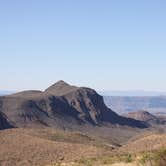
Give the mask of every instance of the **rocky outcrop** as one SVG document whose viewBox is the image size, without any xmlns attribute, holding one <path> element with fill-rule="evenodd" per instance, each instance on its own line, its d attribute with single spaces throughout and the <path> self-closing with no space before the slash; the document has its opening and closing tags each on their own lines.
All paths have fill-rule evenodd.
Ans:
<svg viewBox="0 0 166 166">
<path fill-rule="evenodd" d="M 12 128 L 13 127 L 10 123 L 8 119 L 4 114 L 5 113 L 0 112 L 0 130 L 5 129 Z"/>
<path fill-rule="evenodd" d="M 74 127 L 86 124 L 89 125 L 96 125 L 101 126 L 107 123 L 114 125 L 115 124 L 143 128 L 147 126 L 142 122 L 128 118 L 120 116 L 114 112 L 110 109 L 104 104 L 103 97 L 97 94 L 95 90 L 88 88 L 72 86 L 68 84 L 63 81 L 59 81 L 45 90 L 44 92 L 38 91 L 26 91 L 11 95 L 2 97 L 0 97 L 0 101 L 2 106 L 1 111 L 5 113 L 10 119 L 14 124 L 15 126 L 19 127 L 32 126 L 39 125 L 39 126 L 43 125 L 52 127 L 69 128 L 74 128 Z"/>
<path fill-rule="evenodd" d="M 156 116 L 146 111 L 142 110 L 139 111 L 133 112 L 132 112 L 125 114 L 124 115 L 124 116 L 134 119 L 145 122 L 150 125 L 156 125 L 165 124 L 165 120 L 158 116 Z"/>
</svg>

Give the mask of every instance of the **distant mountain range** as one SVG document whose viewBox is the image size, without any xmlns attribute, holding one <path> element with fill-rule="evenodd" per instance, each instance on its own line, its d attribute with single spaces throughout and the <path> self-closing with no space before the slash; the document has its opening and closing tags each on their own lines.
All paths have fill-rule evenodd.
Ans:
<svg viewBox="0 0 166 166">
<path fill-rule="evenodd" d="M 140 97 L 145 96 L 166 96 L 166 92 L 160 91 L 146 91 L 140 90 L 136 90 L 134 91 L 99 91 L 99 95 L 100 94 L 104 96 L 120 96 L 127 97 L 125 96 L 131 97 L 136 96 L 134 97 L 142 96 Z"/>
<path fill-rule="evenodd" d="M 166 96 L 136 96 L 131 97 L 127 96 L 104 96 L 104 99 L 105 103 L 108 107 L 121 114 L 128 112 L 131 112 L 139 110 L 145 110 L 151 113 L 162 114 L 166 114 Z"/>
<path fill-rule="evenodd" d="M 7 95 L 14 93 L 16 91 L 10 91 L 4 90 L 0 90 L 0 96 Z"/>
</svg>

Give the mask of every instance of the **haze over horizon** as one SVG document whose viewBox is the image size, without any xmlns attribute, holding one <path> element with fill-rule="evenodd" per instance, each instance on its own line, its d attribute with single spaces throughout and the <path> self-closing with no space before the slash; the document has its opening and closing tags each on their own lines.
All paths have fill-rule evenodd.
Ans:
<svg viewBox="0 0 166 166">
<path fill-rule="evenodd" d="M 161 91 L 166 92 L 166 79 L 164 76 L 166 69 L 166 14 L 166 1 L 162 0 L 144 0 L 136 1 L 128 0 L 124 1 L 106 0 L 102 1 L 98 0 L 84 1 L 69 0 L 57 1 L 51 0 L 47 1 L 37 0 L 34 1 L 9 0 L 0 2 L 0 18 L 1 22 L 0 31 L 0 64 L 1 68 L 0 73 L 1 77 L 0 90 L 14 90 L 18 91 L 32 89 L 37 89 L 42 90 L 59 80 L 63 80 L 71 84 L 81 86 L 87 86 L 100 91 L 107 90 L 130 90 Z"/>
</svg>

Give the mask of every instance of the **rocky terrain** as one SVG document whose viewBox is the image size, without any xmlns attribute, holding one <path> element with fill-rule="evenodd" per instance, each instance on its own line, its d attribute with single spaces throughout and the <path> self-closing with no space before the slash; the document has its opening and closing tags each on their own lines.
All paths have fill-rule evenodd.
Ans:
<svg viewBox="0 0 166 166">
<path fill-rule="evenodd" d="M 144 111 L 130 115 L 120 116 L 105 105 L 103 97 L 97 94 L 95 90 L 89 88 L 72 86 L 63 81 L 59 81 L 48 88 L 44 91 L 37 91 L 33 90 L 20 92 L 10 95 L 0 97 L 0 145 L 1 149 L 0 154 L 0 165 L 5 166 L 61 166 L 107 166 L 111 165 L 136 166 L 138 161 L 137 156 L 142 159 L 142 152 L 152 150 L 156 151 L 166 147 L 165 136 L 165 129 L 158 120 L 156 116 Z M 154 123 L 160 127 L 156 128 L 150 126 Z"/>
<path fill-rule="evenodd" d="M 153 126 L 154 125 L 162 125 L 166 124 L 166 119 L 162 116 L 160 116 L 154 115 L 148 112 L 143 110 L 138 110 L 140 111 L 132 112 L 131 112 L 124 114 L 124 116 L 138 120 L 143 121 L 147 123 L 148 123 L 148 124 Z"/>
<path fill-rule="evenodd" d="M 10 121 L 9 123 L 8 119 L 4 113 L 0 112 L 0 130 L 5 129 L 12 128 L 13 127 L 11 123 L 10 125 Z"/>
<path fill-rule="evenodd" d="M 79 128 L 79 126 L 86 124 L 89 125 L 97 125 L 101 126 L 107 123 L 113 125 L 119 125 L 142 128 L 146 128 L 146 124 L 134 119 L 127 118 L 120 116 L 107 107 L 104 103 L 102 96 L 98 95 L 95 91 L 89 88 L 71 86 L 63 81 L 59 81 L 45 90 L 44 92 L 40 91 L 25 91 L 10 95 L 0 97 L 0 111 L 4 113 L 12 124 L 16 127 L 37 126 L 46 126 L 66 129 Z"/>
</svg>

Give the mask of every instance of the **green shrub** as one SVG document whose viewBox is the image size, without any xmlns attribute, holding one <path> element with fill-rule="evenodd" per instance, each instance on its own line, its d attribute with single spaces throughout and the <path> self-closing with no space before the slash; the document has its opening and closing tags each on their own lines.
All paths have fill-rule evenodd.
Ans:
<svg viewBox="0 0 166 166">
<path fill-rule="evenodd" d="M 157 166 L 166 166 L 166 149 L 161 149 L 161 150 L 156 152 L 155 155 L 155 160 L 154 158 L 156 165 Z"/>
<path fill-rule="evenodd" d="M 128 163 L 132 162 L 133 160 L 132 155 L 131 154 L 127 154 L 125 158 L 125 162 Z"/>
<path fill-rule="evenodd" d="M 93 158 L 89 159 L 82 159 L 78 161 L 75 162 L 77 163 L 84 166 L 93 166 L 95 161 L 96 161 L 96 158 Z"/>
<path fill-rule="evenodd" d="M 146 165 L 153 166 L 166 166 L 166 149 L 160 149 L 162 150 L 151 152 L 147 152 L 143 154 L 140 160 L 141 165 L 146 166 Z"/>
</svg>

